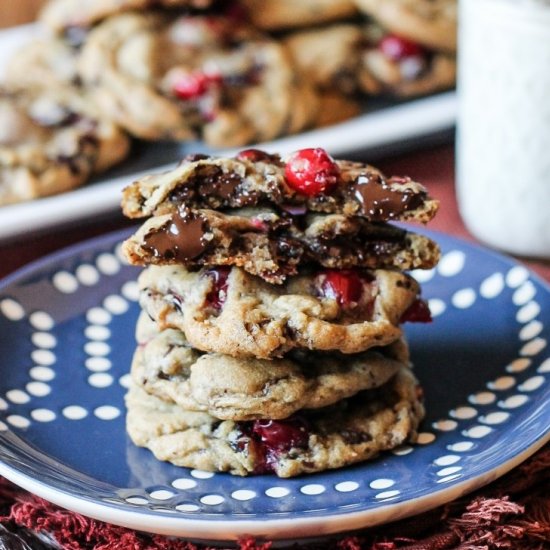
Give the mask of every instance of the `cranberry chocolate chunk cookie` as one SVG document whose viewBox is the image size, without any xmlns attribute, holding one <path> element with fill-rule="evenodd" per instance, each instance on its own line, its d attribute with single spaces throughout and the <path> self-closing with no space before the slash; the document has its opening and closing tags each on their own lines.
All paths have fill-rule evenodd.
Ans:
<svg viewBox="0 0 550 550">
<path fill-rule="evenodd" d="M 400 340 L 388 346 L 373 349 L 357 355 L 347 356 L 337 353 L 295 352 L 282 359 L 268 360 L 234 358 L 226 355 L 202 353 L 190 347 L 183 333 L 174 329 L 165 330 L 150 338 L 148 329 L 140 330 L 141 318 L 137 332 L 138 340 L 146 340 L 135 351 L 131 372 L 133 382 L 148 393 L 192 411 L 202 411 L 224 420 L 246 420 L 262 418 L 279 419 L 286 418 L 301 409 L 314 409 L 331 405 L 360 391 L 381 386 L 393 376 L 401 366 L 407 366 L 408 351 L 405 343 Z"/>
<path fill-rule="evenodd" d="M 53 31 L 61 32 L 74 27 L 89 27 L 110 16 L 127 11 L 149 10 L 153 7 L 169 9 L 186 8 L 207 8 L 212 4 L 212 0 L 153 0 L 97 0 L 49 0 L 40 14 L 41 21 Z"/>
<path fill-rule="evenodd" d="M 423 95 L 451 88 L 455 85 L 456 77 L 456 60 L 454 54 L 432 50 L 427 47 L 402 36 L 388 32 L 378 25 L 372 24 L 365 27 L 365 41 L 362 49 L 360 67 L 358 78 L 361 90 L 367 94 L 376 95 L 387 93 L 403 97 Z"/>
<path fill-rule="evenodd" d="M 334 405 L 314 410 L 303 410 L 286 419 L 241 421 L 221 420 L 203 412 L 193 412 L 146 393 L 142 388 L 132 385 L 126 396 L 128 434 L 136 445 L 149 448 L 158 460 L 168 461 L 178 466 L 243 475 L 274 473 L 280 477 L 289 477 L 341 467 L 371 459 L 380 453 L 416 439 L 418 426 L 424 414 L 420 388 L 410 369 L 402 366 L 397 374 L 381 387 L 360 392 L 353 397 L 339 401 Z"/>
<path fill-rule="evenodd" d="M 237 146 L 254 141 L 270 140 L 284 133 L 292 133 L 314 123 L 318 107 L 318 101 L 312 87 L 297 77 L 288 51 L 279 43 L 262 35 L 242 21 L 225 16 L 205 15 L 184 15 L 174 18 L 161 13 L 126 13 L 110 18 L 91 31 L 80 58 L 80 74 L 85 84 L 92 89 L 99 103 L 111 117 L 135 136 L 146 139 L 184 139 L 201 138 L 211 146 Z"/>
<path fill-rule="evenodd" d="M 346 354 L 360 353 L 372 347 L 390 344 L 402 336 L 400 324 L 419 308 L 419 286 L 413 278 L 404 273 L 392 270 L 327 270 L 290 277 L 282 285 L 272 285 L 237 268 L 215 268 L 190 271 L 179 265 L 167 266 L 149 266 L 139 275 L 140 305 L 158 325 L 159 329 L 176 328 L 182 331 L 192 346 L 202 351 L 222 353 L 236 357 L 254 357 L 267 359 L 281 356 L 293 349 L 306 349 L 324 351 L 338 350 Z"/>
<path fill-rule="evenodd" d="M 0 90 L 0 206 L 54 194 L 72 189 L 86 182 L 91 175 L 105 170 L 125 157 L 129 149 L 129 139 L 115 125 L 102 117 L 91 103 L 72 89 L 55 89 L 47 90 Z"/>
<path fill-rule="evenodd" d="M 432 49 L 456 52 L 457 20 L 457 0 L 355 0 L 358 7 L 391 32 L 411 40 Z"/>
<path fill-rule="evenodd" d="M 137 265 L 156 265 L 179 264 L 189 267 L 232 265 L 239 267 L 272 283 L 282 283 L 287 276 L 297 274 L 299 266 L 312 264 L 337 269 L 358 267 L 369 268 L 430 269 L 438 263 L 440 249 L 431 239 L 388 224 L 376 224 L 359 217 L 346 217 L 339 214 L 312 214 L 304 216 L 293 216 L 286 212 L 267 208 L 246 208 L 222 212 L 206 209 L 192 210 L 181 207 L 174 212 L 149 218 L 123 245 L 123 250 L 130 263 Z"/>
<path fill-rule="evenodd" d="M 269 31 L 310 26 L 344 19 L 357 15 L 358 9 L 352 0 L 240 0 L 247 10 L 248 16 L 255 26 Z"/>
<path fill-rule="evenodd" d="M 122 206 L 124 214 L 132 219 L 175 211 L 179 207 L 220 209 L 262 206 L 269 205 L 299 213 L 316 212 L 341 214 L 345 216 L 359 216 L 373 222 L 396 221 L 408 221 L 428 222 L 437 212 L 439 202 L 430 197 L 425 187 L 409 178 L 395 177 L 386 178 L 379 170 L 369 165 L 355 162 L 334 160 L 321 148 L 299 150 L 285 157 L 252 149 L 242 151 L 233 158 L 220 158 L 196 155 L 186 158 L 174 169 L 164 173 L 149 175 L 134 182 L 123 191 Z"/>
</svg>

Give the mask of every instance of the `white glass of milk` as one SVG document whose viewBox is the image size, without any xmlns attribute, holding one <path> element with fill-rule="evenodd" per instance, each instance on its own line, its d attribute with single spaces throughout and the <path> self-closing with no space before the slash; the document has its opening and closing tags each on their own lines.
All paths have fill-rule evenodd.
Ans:
<svg viewBox="0 0 550 550">
<path fill-rule="evenodd" d="M 531 257 L 550 258 L 550 0 L 459 0 L 459 54 L 458 87 L 459 107 L 457 127 L 457 195 L 460 212 L 466 225 L 473 235 L 488 245 L 506 252 Z"/>
</svg>

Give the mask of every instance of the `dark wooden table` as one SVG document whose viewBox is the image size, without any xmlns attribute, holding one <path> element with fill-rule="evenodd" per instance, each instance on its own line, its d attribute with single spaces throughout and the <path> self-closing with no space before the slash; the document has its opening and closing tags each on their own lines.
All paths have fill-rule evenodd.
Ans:
<svg viewBox="0 0 550 550">
<path fill-rule="evenodd" d="M 465 228 L 458 212 L 454 190 L 454 146 L 448 143 L 376 161 L 376 165 L 389 175 L 408 175 L 427 186 L 431 194 L 441 201 L 440 211 L 428 227 L 474 242 L 476 241 Z M 10 242 L 0 244 L 0 277 L 3 277 L 29 262 L 67 246 L 104 233 L 130 225 L 129 221 L 124 219 L 121 213 L 116 211 L 100 218 L 79 220 L 77 225 L 48 230 L 45 234 L 18 238 Z M 535 272 L 550 282 L 550 261 L 519 259 Z"/>
</svg>

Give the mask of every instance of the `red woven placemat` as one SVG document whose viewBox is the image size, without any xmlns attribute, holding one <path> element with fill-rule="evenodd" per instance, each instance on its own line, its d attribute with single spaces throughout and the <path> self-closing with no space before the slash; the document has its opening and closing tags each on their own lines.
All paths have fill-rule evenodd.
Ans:
<svg viewBox="0 0 550 550">
<path fill-rule="evenodd" d="M 503 477 L 480 490 L 436 509 L 402 521 L 381 526 L 357 533 L 336 536 L 321 543 L 294 545 L 311 550 L 446 550 L 450 549 L 471 550 L 509 549 L 514 550 L 539 550 L 550 549 L 550 445 L 547 445 L 525 462 Z M 209 548 L 185 541 L 141 533 L 94 520 L 58 507 L 15 486 L 0 477 L 0 550 L 40 550 L 48 548 L 110 550 L 192 550 Z M 242 550 L 268 550 L 272 543 L 245 539 L 234 543 Z"/>
</svg>

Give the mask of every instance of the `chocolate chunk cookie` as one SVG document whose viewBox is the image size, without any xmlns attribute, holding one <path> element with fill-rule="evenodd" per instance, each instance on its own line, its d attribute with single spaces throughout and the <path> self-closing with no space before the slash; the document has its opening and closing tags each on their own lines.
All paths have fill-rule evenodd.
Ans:
<svg viewBox="0 0 550 550">
<path fill-rule="evenodd" d="M 83 82 L 92 89 L 99 103 L 111 117 L 135 136 L 146 139 L 202 139 L 211 146 L 235 146 L 272 139 L 280 135 L 298 131 L 315 122 L 319 104 L 313 88 L 297 76 L 289 53 L 282 45 L 258 32 L 243 21 L 224 16 L 206 15 L 184 15 L 174 18 L 161 13 L 129 13 L 110 18 L 91 31 L 82 51 L 79 67 Z"/>
<path fill-rule="evenodd" d="M 41 21 L 53 31 L 62 32 L 75 27 L 89 27 L 110 16 L 128 11 L 150 10 L 152 8 L 176 9 L 187 8 L 207 8 L 212 4 L 212 0 L 153 0 L 97 0 L 49 0 L 40 14 Z"/>
<path fill-rule="evenodd" d="M 457 18 L 457 0 L 355 0 L 357 6 L 391 32 L 411 40 L 432 49 L 456 52 Z"/>
<path fill-rule="evenodd" d="M 338 353 L 324 354 L 309 352 L 295 352 L 280 360 L 239 359 L 219 354 L 204 354 L 190 347 L 183 333 L 173 329 L 167 329 L 151 337 L 149 328 L 139 330 L 140 324 L 153 322 L 142 314 L 137 331 L 138 341 L 144 341 L 135 352 L 131 372 L 134 383 L 148 393 L 192 411 L 202 411 L 224 420 L 246 420 L 262 418 L 283 419 L 302 409 L 314 409 L 331 405 L 362 390 L 376 388 L 387 382 L 400 367 L 408 364 L 408 351 L 405 343 L 400 340 L 386 347 L 374 348 L 362 354 L 347 356 Z"/>
<path fill-rule="evenodd" d="M 73 89 L 55 88 L 50 90 L 41 89 L 31 90 L 0 90 L 0 205 L 8 204 L 63 192 L 82 185 L 91 175 L 105 170 L 125 157 L 129 149 L 129 139 L 114 124 L 102 117 L 92 103 L 85 98 L 75 93 Z"/>
<path fill-rule="evenodd" d="M 273 473 L 280 477 L 288 477 L 342 467 L 373 458 L 381 452 L 415 440 L 418 426 L 424 414 L 418 383 L 409 368 L 403 367 L 388 382 L 379 388 L 363 391 L 351 398 L 342 400 L 331 406 L 315 410 L 303 410 L 284 420 L 264 420 L 244 421 L 220 420 L 206 413 L 193 412 L 148 394 L 139 387 L 132 386 L 126 396 L 128 434 L 136 445 L 148 448 L 159 460 L 168 461 L 178 466 L 243 475 Z"/>
<path fill-rule="evenodd" d="M 332 159 L 323 149 L 313 148 L 298 151 L 285 157 L 252 149 L 242 151 L 234 158 L 205 157 L 201 155 L 186 158 L 173 170 L 164 173 L 149 175 L 134 182 L 123 191 L 122 206 L 125 215 L 134 218 L 171 213 L 181 205 L 189 208 L 227 209 L 270 205 L 298 214 L 309 212 L 334 213 L 350 216 L 360 216 L 371 222 L 400 221 L 428 222 L 437 212 L 438 204 L 421 184 L 402 177 L 385 177 L 378 169 L 366 164 Z"/>
<path fill-rule="evenodd" d="M 293 349 L 338 350 L 346 354 L 360 353 L 372 347 L 390 344 L 401 336 L 400 324 L 409 310 L 419 299 L 419 287 L 415 280 L 403 273 L 391 270 L 358 271 L 323 270 L 309 274 L 290 277 L 282 285 L 272 285 L 237 268 L 214 268 L 190 271 L 179 265 L 167 266 L 149 266 L 139 275 L 140 305 L 161 329 L 176 328 L 182 331 L 192 346 L 203 351 L 222 353 L 236 357 L 254 357 L 267 359 L 281 356 Z"/>
</svg>

